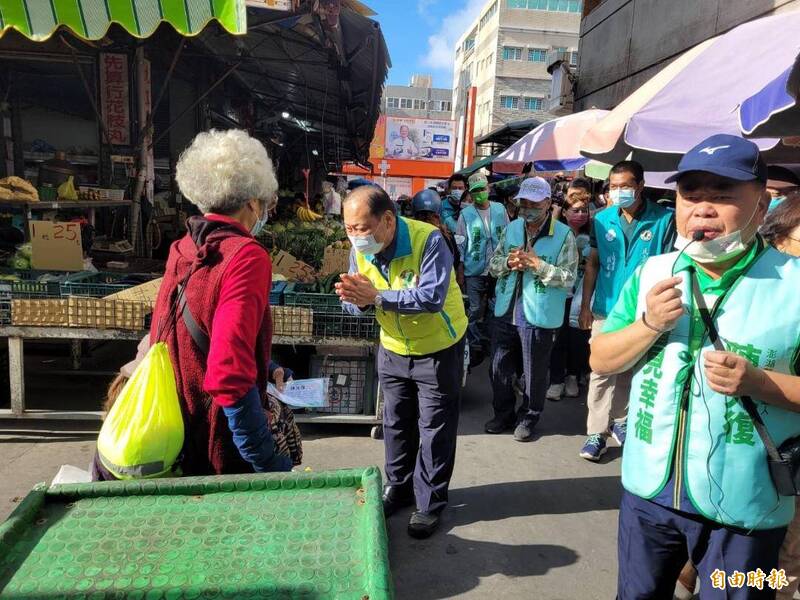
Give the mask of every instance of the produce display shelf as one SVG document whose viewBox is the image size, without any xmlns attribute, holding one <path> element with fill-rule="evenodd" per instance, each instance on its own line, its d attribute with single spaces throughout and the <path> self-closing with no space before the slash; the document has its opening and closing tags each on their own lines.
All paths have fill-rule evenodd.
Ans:
<svg viewBox="0 0 800 600">
<path fill-rule="evenodd" d="M 129 206 L 132 200 L 109 200 L 87 201 L 81 201 L 61 200 L 63 201 L 37 202 L 0 202 L 0 208 L 4 209 L 24 207 L 30 210 L 44 210 L 67 209 L 73 208 L 77 209 L 82 208 L 103 208 Z"/>
<path fill-rule="evenodd" d="M 64 485 L 35 488 L 0 527 L 0 597 L 9 598 L 103 597 L 108 598 L 289 598 L 390 600 L 393 596 L 386 529 L 381 504 L 381 474 L 375 466 L 364 469 L 311 473 L 267 474 Z"/>
</svg>

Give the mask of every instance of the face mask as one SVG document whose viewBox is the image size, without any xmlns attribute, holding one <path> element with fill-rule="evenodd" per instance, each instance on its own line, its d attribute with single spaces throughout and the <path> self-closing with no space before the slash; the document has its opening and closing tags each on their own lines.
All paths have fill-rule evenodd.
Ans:
<svg viewBox="0 0 800 600">
<path fill-rule="evenodd" d="M 576 213 L 566 212 L 566 218 L 569 225 L 578 228 L 584 226 L 588 221 L 589 215 L 585 213 Z"/>
<path fill-rule="evenodd" d="M 682 236 L 678 235 L 676 240 L 675 247 L 682 251 L 697 263 L 706 264 L 719 264 L 732 259 L 746 251 L 749 243 L 745 243 L 742 236 L 742 230 L 737 230 L 727 235 L 711 240 L 699 242 L 694 242 Z"/>
<path fill-rule="evenodd" d="M 627 189 L 616 189 L 610 191 L 610 197 L 614 204 L 623 209 L 631 207 L 636 201 L 636 194 L 635 190 L 626 188 Z"/>
<path fill-rule="evenodd" d="M 450 197 L 456 201 L 455 204 L 460 204 L 462 196 L 463 196 L 464 190 L 456 189 L 457 190 L 452 190 L 450 193 Z"/>
<path fill-rule="evenodd" d="M 358 252 L 367 256 L 373 256 L 378 253 L 384 248 L 384 244 L 377 241 L 373 234 L 370 234 L 362 236 L 348 236 L 349 239 L 353 247 Z"/>
<path fill-rule="evenodd" d="M 481 192 L 476 192 L 472 194 L 473 201 L 479 205 L 485 205 L 488 201 L 489 195 L 488 191 L 483 191 Z"/>
<path fill-rule="evenodd" d="M 768 210 L 768 212 L 773 210 L 783 202 L 786 198 L 786 196 L 779 196 L 774 198 L 773 198 L 770 203 Z"/>
<path fill-rule="evenodd" d="M 519 217 L 524 219 L 528 223 L 536 223 L 540 221 L 544 216 L 546 212 L 544 209 L 536 208 L 530 208 L 526 209 L 520 208 L 519 213 Z"/>
<path fill-rule="evenodd" d="M 259 235 L 259 234 L 267 224 L 269 215 L 268 210 L 264 206 L 264 212 L 261 218 L 257 220 L 250 230 L 251 235 L 255 237 Z"/>
</svg>

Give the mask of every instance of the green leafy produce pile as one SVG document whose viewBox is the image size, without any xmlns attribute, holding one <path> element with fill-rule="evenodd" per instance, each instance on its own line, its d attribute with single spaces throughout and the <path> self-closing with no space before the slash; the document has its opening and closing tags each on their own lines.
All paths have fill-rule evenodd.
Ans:
<svg viewBox="0 0 800 600">
<path fill-rule="evenodd" d="M 280 223 L 268 224 L 259 236 L 259 241 L 271 250 L 277 249 L 285 251 L 316 269 L 321 269 L 325 248 L 329 245 L 346 240 L 347 236 L 341 223 L 335 221 L 323 220 L 311 223 L 290 221 L 286 223 Z"/>
</svg>

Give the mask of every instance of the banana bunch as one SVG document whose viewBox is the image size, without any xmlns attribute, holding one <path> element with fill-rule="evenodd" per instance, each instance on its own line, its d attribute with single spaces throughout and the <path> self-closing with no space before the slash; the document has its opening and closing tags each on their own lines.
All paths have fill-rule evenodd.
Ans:
<svg viewBox="0 0 800 600">
<path fill-rule="evenodd" d="M 306 222 L 314 222 L 322 219 L 323 216 L 300 205 L 297 210 L 297 214 L 301 221 Z"/>
</svg>

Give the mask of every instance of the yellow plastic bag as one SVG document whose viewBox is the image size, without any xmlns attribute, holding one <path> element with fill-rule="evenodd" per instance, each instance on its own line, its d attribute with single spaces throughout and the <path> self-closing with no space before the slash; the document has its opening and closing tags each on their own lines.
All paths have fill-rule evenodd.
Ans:
<svg viewBox="0 0 800 600">
<path fill-rule="evenodd" d="M 182 449 L 184 441 L 184 426 L 173 368 L 166 343 L 160 342 L 153 345 L 121 391 L 102 426 L 98 439 L 98 455 L 103 466 L 119 479 L 131 479 L 152 478 L 173 475 L 172 469 Z"/>
<path fill-rule="evenodd" d="M 68 180 L 60 185 L 57 190 L 57 197 L 62 200 L 78 201 L 78 195 L 74 185 L 74 176 L 69 176 Z"/>
</svg>

